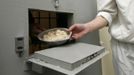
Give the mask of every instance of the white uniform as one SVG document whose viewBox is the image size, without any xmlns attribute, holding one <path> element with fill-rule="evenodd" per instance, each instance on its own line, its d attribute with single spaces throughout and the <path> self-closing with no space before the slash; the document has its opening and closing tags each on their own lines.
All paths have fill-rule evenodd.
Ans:
<svg viewBox="0 0 134 75">
<path fill-rule="evenodd" d="M 98 12 L 98 16 L 102 16 L 108 21 L 109 25 L 109 31 L 112 37 L 112 42 L 113 56 L 113 60 L 115 68 L 116 74 L 119 75 L 134 75 L 134 0 L 97 0 Z"/>
</svg>

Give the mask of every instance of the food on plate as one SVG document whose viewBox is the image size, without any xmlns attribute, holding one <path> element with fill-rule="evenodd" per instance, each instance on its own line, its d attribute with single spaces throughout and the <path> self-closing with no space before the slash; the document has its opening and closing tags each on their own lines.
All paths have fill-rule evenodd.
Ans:
<svg viewBox="0 0 134 75">
<path fill-rule="evenodd" d="M 67 32 L 63 30 L 58 29 L 56 30 L 50 31 L 46 34 L 43 35 L 43 39 L 46 41 L 57 41 L 67 39 L 69 35 L 68 34 Z"/>
</svg>

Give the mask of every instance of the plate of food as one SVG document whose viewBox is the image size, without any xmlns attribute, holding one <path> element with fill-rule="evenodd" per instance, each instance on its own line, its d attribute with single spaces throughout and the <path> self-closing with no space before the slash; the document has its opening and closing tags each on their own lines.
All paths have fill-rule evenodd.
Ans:
<svg viewBox="0 0 134 75">
<path fill-rule="evenodd" d="M 51 28 L 53 29 L 49 29 L 42 32 L 38 35 L 38 39 L 44 42 L 54 45 L 60 45 L 65 43 L 69 40 L 70 40 L 72 33 L 73 32 L 71 32 L 66 28 Z"/>
</svg>

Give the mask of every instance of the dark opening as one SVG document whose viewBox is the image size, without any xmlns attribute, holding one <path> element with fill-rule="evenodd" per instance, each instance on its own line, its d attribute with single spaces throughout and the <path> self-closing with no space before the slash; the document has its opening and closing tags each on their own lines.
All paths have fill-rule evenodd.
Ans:
<svg viewBox="0 0 134 75">
<path fill-rule="evenodd" d="M 49 11 L 43 10 L 33 9 L 29 9 L 28 13 L 29 21 L 29 53 L 30 55 L 34 53 L 36 51 L 42 50 L 50 47 L 49 46 L 48 44 L 41 41 L 37 38 L 37 35 L 43 31 L 44 31 L 51 28 L 61 27 L 68 28 L 69 24 L 70 25 L 72 21 L 72 15 L 73 15 L 72 13 L 60 12 Z"/>
</svg>

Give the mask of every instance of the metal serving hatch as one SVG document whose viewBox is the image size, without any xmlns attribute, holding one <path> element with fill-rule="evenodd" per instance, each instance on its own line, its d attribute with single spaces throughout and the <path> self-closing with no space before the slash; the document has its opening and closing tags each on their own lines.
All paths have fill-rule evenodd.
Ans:
<svg viewBox="0 0 134 75">
<path fill-rule="evenodd" d="M 100 59 L 108 53 L 105 51 L 104 47 L 100 46 L 93 45 L 84 43 L 72 43 L 74 44 L 70 44 L 57 47 L 47 49 L 40 51 L 35 52 L 32 58 L 27 61 L 29 61 L 42 66 L 50 68 L 57 71 L 61 72 L 65 74 L 74 75 L 76 74 L 90 65 L 94 63 Z"/>
</svg>

